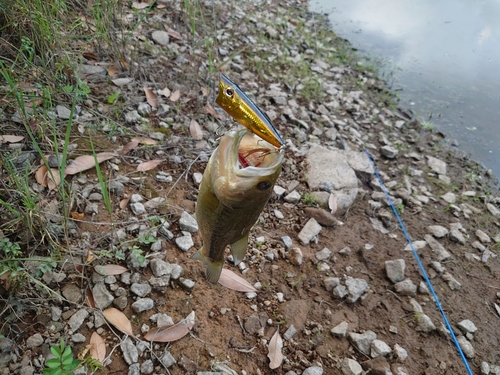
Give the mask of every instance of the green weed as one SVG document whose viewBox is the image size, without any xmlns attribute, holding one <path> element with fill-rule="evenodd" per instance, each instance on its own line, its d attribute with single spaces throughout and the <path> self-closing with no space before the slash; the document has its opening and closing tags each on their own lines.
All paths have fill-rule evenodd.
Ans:
<svg viewBox="0 0 500 375">
<path fill-rule="evenodd" d="M 302 202 L 304 205 L 311 206 L 315 204 L 316 203 L 316 199 L 314 195 L 310 193 L 305 193 L 303 197 L 302 198 Z"/>
<path fill-rule="evenodd" d="M 72 375 L 78 369 L 82 367 L 93 372 L 104 367 L 100 363 L 100 362 L 88 356 L 81 360 L 76 358 L 72 352 L 71 347 L 67 345 L 63 339 L 61 338 L 58 346 L 51 346 L 50 349 L 51 353 L 56 357 L 49 359 L 45 362 L 46 367 L 43 371 L 43 375 Z"/>
</svg>

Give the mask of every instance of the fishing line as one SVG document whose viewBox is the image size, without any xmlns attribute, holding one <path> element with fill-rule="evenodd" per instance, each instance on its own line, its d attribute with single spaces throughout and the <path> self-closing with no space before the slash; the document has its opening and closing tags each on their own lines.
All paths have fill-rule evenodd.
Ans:
<svg viewBox="0 0 500 375">
<path fill-rule="evenodd" d="M 423 276 L 427 284 L 442 317 L 462 360 L 469 375 L 473 375 L 468 363 L 451 326 L 435 292 L 432 284 L 416 251 L 410 238 L 400 217 L 380 176 L 371 156 L 364 147 L 364 152 L 365 152 L 383 191 L 391 207 L 406 238 Z"/>
</svg>

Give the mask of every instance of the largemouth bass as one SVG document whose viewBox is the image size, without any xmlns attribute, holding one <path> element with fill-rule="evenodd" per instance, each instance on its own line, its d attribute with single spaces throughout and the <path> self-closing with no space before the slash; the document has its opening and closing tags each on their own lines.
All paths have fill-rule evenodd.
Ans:
<svg viewBox="0 0 500 375">
<path fill-rule="evenodd" d="M 241 124 L 260 137 L 268 142 L 272 145 L 278 148 L 282 147 L 284 144 L 283 140 L 272 124 L 270 119 L 238 86 L 222 74 L 220 74 L 219 83 L 219 92 L 216 103 Z"/>
<path fill-rule="evenodd" d="M 247 248 L 249 231 L 256 221 L 272 192 L 272 188 L 280 174 L 284 151 L 259 138 L 244 128 L 238 131 L 230 131 L 222 137 L 219 145 L 210 158 L 204 173 L 200 186 L 195 215 L 199 225 L 203 243 L 199 251 L 192 257 L 202 261 L 207 264 L 206 275 L 209 282 L 214 283 L 218 281 L 224 262 L 224 255 L 226 247 L 230 244 L 235 266 L 244 258 Z"/>
</svg>

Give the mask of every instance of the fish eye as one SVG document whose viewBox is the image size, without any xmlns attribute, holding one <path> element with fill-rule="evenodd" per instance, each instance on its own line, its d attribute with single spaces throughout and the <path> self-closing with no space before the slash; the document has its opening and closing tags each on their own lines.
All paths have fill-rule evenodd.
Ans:
<svg viewBox="0 0 500 375">
<path fill-rule="evenodd" d="M 271 187 L 271 183 L 268 181 L 262 181 L 257 184 L 257 189 L 263 191 L 269 189 Z"/>
<path fill-rule="evenodd" d="M 231 88 L 227 88 L 225 92 L 226 94 L 226 96 L 231 97 L 233 97 L 234 93 L 234 90 Z"/>
</svg>

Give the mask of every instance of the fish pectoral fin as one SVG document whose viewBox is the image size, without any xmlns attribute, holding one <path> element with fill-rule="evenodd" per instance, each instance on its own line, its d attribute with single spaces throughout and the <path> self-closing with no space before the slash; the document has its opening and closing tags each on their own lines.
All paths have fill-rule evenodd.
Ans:
<svg viewBox="0 0 500 375">
<path fill-rule="evenodd" d="M 193 259 L 199 260 L 203 262 L 207 265 L 206 272 L 206 276 L 207 280 L 211 283 L 217 283 L 220 277 L 221 272 L 223 267 L 223 261 L 217 262 L 213 262 L 207 257 L 203 254 L 203 247 L 192 256 Z"/>
<path fill-rule="evenodd" d="M 247 234 L 238 240 L 234 242 L 230 245 L 234 261 L 234 265 L 238 265 L 244 258 L 245 257 L 248 245 L 248 232 Z"/>
</svg>

